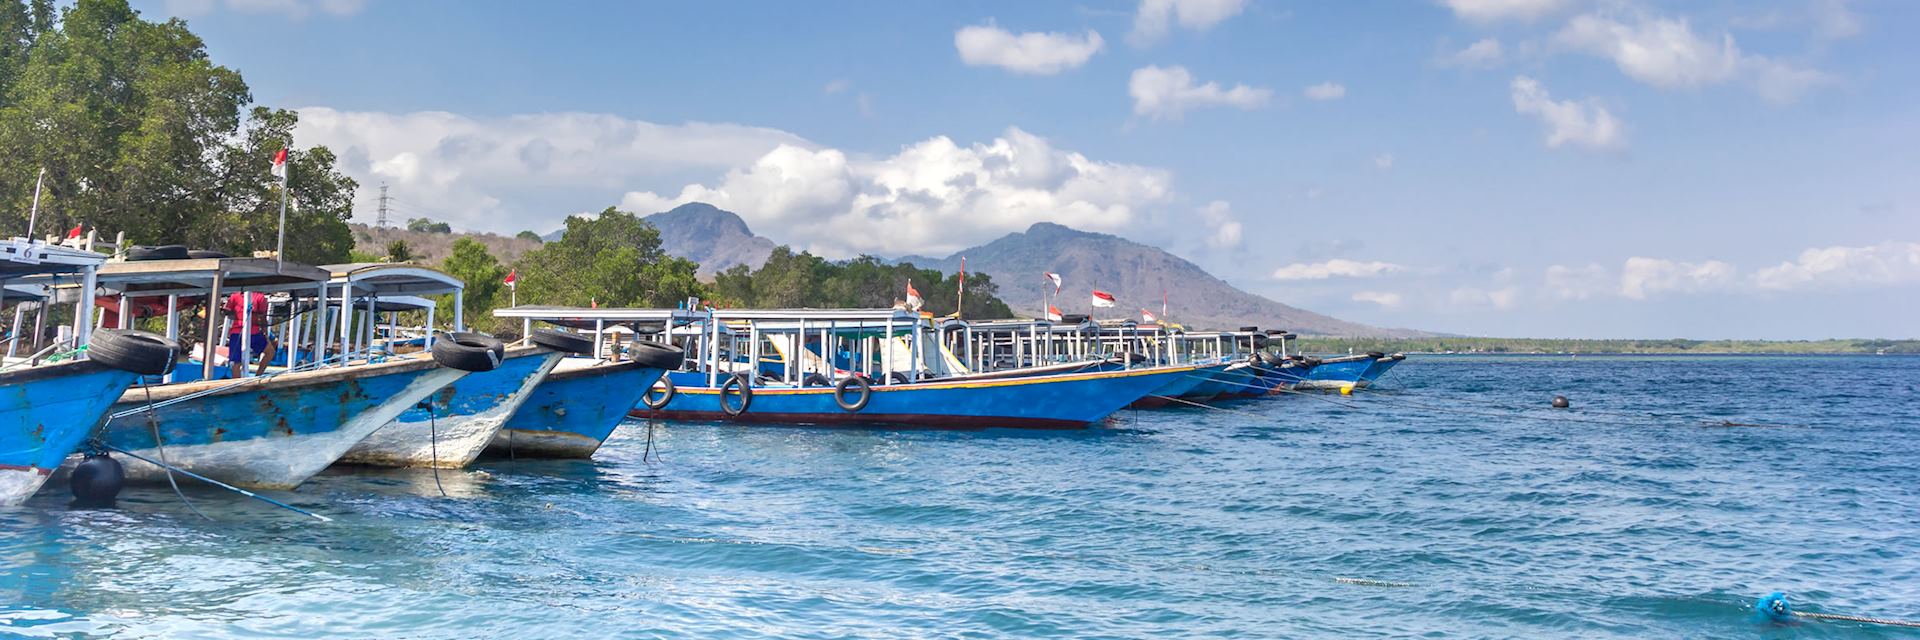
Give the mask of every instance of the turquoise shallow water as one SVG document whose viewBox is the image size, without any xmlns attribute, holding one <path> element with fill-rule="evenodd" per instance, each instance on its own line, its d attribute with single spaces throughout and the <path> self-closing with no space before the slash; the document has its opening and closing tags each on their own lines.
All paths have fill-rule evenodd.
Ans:
<svg viewBox="0 0 1920 640">
<path fill-rule="evenodd" d="M 1082 432 L 901 432 L 668 424 L 654 431 L 654 457 L 644 460 L 645 425 L 628 424 L 593 461 L 490 461 L 473 470 L 442 473 L 443 498 L 427 471 L 327 474 L 286 498 L 339 519 L 324 525 L 212 490 L 187 488 L 212 521 L 199 520 L 166 489 L 130 490 L 116 510 L 75 510 L 50 491 L 20 508 L 0 510 L 0 635 L 158 637 L 1171 637 L 1427 636 L 1432 637 L 1920 637 L 1920 632 L 1824 622 L 1782 628 L 1754 622 L 1749 605 L 1757 594 L 1783 589 L 1804 609 L 1920 619 L 1920 357 L 1549 358 L 1416 357 L 1389 374 L 1383 390 L 1354 396 L 1278 397 L 1197 409 L 1127 412 L 1107 426 Z M 1527 408 L 1527 415 L 1581 418 L 1606 424 L 1522 419 L 1504 406 L 1542 407 L 1555 392 L 1573 397 L 1574 413 Z M 1808 426 L 1804 428 L 1706 428 L 1701 419 Z"/>
</svg>

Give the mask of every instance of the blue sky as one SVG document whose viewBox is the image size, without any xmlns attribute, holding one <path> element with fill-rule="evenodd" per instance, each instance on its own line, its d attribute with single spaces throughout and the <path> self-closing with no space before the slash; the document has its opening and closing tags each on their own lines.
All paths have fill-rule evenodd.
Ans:
<svg viewBox="0 0 1920 640">
<path fill-rule="evenodd" d="M 371 220 L 378 184 L 388 183 L 402 216 L 425 215 L 479 231 L 551 230 L 568 214 L 618 205 L 643 213 L 698 199 L 739 212 L 760 234 L 828 256 L 946 254 L 1046 219 L 1167 247 L 1247 290 L 1359 322 L 1481 335 L 1605 337 L 1791 338 L 1920 336 L 1920 159 L 1919 4 L 1892 1 L 1660 2 L 1557 0 L 1302 3 L 1178 0 L 1102 3 L 554 3 L 345 0 L 160 0 L 135 3 L 148 15 L 185 17 L 219 62 L 242 70 L 260 103 L 302 110 L 299 144 L 331 146 L 362 185 L 360 219 Z"/>
</svg>

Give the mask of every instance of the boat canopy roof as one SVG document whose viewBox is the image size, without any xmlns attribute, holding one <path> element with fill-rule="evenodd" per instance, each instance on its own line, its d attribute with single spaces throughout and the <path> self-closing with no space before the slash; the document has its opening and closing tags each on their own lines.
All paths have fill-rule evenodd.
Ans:
<svg viewBox="0 0 1920 640">
<path fill-rule="evenodd" d="M 307 290 L 327 281 L 331 276 L 326 270 L 313 266 L 288 262 L 284 263 L 271 258 L 203 258 L 193 259 L 108 262 L 98 270 L 98 286 L 118 290 L 129 296 L 187 295 L 207 293 L 218 278 L 223 292 L 240 291 L 270 292 Z M 68 283 L 76 283 L 69 275 L 63 280 Z"/>
<path fill-rule="evenodd" d="M 417 296 L 393 295 L 389 296 L 378 296 L 371 299 L 376 312 L 387 312 L 410 311 L 435 308 L 437 303 L 433 300 Z M 366 306 L 366 299 L 357 300 L 355 305 L 363 310 Z M 328 304 L 338 306 L 339 298 L 334 298 Z"/>
<path fill-rule="evenodd" d="M 464 288 L 464 281 L 437 269 L 404 263 L 350 263 L 323 266 L 330 273 L 329 296 L 337 299 L 349 284 L 354 296 L 373 295 L 380 297 L 438 295 L 461 292 Z"/>
<path fill-rule="evenodd" d="M 90 267 L 98 267 L 107 261 L 107 255 L 15 237 L 0 242 L 0 280 L 32 275 L 72 273 L 82 271 Z"/>
<path fill-rule="evenodd" d="M 495 317 L 541 321 L 560 326 L 578 329 L 592 329 L 598 326 L 625 326 L 641 333 L 655 333 L 668 327 L 688 324 L 706 318 L 706 313 L 679 309 L 633 308 L 590 308 L 543 305 L 524 305 L 508 308 L 496 309 L 491 312 Z"/>
</svg>

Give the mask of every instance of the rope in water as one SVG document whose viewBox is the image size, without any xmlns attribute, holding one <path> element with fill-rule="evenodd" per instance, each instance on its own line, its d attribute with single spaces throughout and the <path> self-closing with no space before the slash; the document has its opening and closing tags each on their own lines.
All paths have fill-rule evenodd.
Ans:
<svg viewBox="0 0 1920 640">
<path fill-rule="evenodd" d="M 208 477 L 162 463 L 155 460 L 109 444 L 102 444 L 105 449 L 145 462 L 166 468 L 173 472 L 220 487 L 263 502 L 326 522 L 332 522 L 331 518 L 296 507 Z"/>
<path fill-rule="evenodd" d="M 146 414 L 148 423 L 154 439 L 156 451 L 160 459 L 169 484 L 176 495 L 189 509 L 204 519 L 213 520 L 208 516 L 199 510 L 181 491 L 172 471 L 172 466 L 167 462 L 163 439 L 157 419 L 152 409 L 151 385 L 143 385 L 148 408 Z"/>
<path fill-rule="evenodd" d="M 431 457 L 429 464 L 437 489 L 442 497 L 448 497 L 441 482 L 439 471 L 439 458 L 437 452 L 437 415 L 434 409 L 431 399 L 420 402 L 428 412 L 430 419 L 430 453 Z"/>
<path fill-rule="evenodd" d="M 1797 617 L 1822 620 L 1842 621 L 1913 628 L 1920 628 L 1920 621 L 1910 621 L 1838 614 L 1799 612 L 1792 612 Z"/>
</svg>

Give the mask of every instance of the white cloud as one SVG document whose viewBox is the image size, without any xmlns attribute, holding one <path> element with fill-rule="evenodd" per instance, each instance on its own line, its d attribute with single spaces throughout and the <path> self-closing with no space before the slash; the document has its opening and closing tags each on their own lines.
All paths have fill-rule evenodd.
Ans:
<svg viewBox="0 0 1920 640">
<path fill-rule="evenodd" d="M 1365 262 L 1343 259 L 1333 259 L 1320 263 L 1296 263 L 1280 267 L 1273 272 L 1270 277 L 1277 280 L 1322 280 L 1337 277 L 1364 278 L 1380 276 L 1405 270 L 1403 266 L 1391 263 L 1376 261 Z"/>
<path fill-rule="evenodd" d="M 1231 249 L 1241 247 L 1243 226 L 1230 212 L 1230 202 L 1216 200 L 1199 209 L 1198 213 L 1213 231 L 1206 240 L 1209 246 L 1221 249 Z"/>
<path fill-rule="evenodd" d="M 173 16 L 192 17 L 207 14 L 220 7 L 244 13 L 279 13 L 296 19 L 308 16 L 312 10 L 317 9 L 323 13 L 335 16 L 349 16 L 359 13 L 367 4 L 366 0 L 165 0 L 165 11 Z"/>
<path fill-rule="evenodd" d="M 1847 0 L 1816 0 L 1813 4 L 1814 33 L 1822 38 L 1839 39 L 1855 36 L 1864 30 L 1864 20 L 1849 8 Z"/>
<path fill-rule="evenodd" d="M 1249 110 L 1265 106 L 1271 100 L 1272 90 L 1240 84 L 1225 89 L 1213 81 L 1197 86 L 1191 73 L 1183 66 L 1160 67 L 1149 66 L 1134 70 L 1129 83 L 1129 92 L 1134 100 L 1134 113 L 1154 119 L 1180 120 L 1186 110 L 1217 106 L 1228 106 Z"/>
<path fill-rule="evenodd" d="M 1438 62 L 1443 66 L 1474 68 L 1492 67 L 1504 59 L 1505 50 L 1498 38 L 1488 37 L 1475 42 L 1458 51 L 1441 56 Z"/>
<path fill-rule="evenodd" d="M 1653 294 L 1672 292 L 1688 293 L 1724 289 L 1736 283 L 1736 269 L 1730 264 L 1714 260 L 1697 263 L 1642 257 L 1630 257 L 1624 263 L 1620 280 L 1620 295 L 1632 299 L 1644 299 Z"/>
<path fill-rule="evenodd" d="M 1526 76 L 1516 76 L 1511 85 L 1511 96 L 1517 113 L 1535 116 L 1547 127 L 1546 146 L 1557 148 L 1569 143 L 1596 149 L 1608 149 L 1624 147 L 1626 143 L 1624 127 L 1610 112 L 1593 100 L 1583 103 L 1570 100 L 1554 101 L 1546 89 L 1535 80 Z"/>
<path fill-rule="evenodd" d="M 1617 283 L 1606 269 L 1598 264 L 1590 264 L 1583 267 L 1570 267 L 1562 265 L 1552 265 L 1545 271 L 1545 285 L 1548 294 L 1560 299 L 1583 300 L 1594 296 L 1617 291 Z"/>
<path fill-rule="evenodd" d="M 1382 170 L 1386 170 L 1391 169 L 1394 165 L 1395 159 L 1392 153 L 1382 153 L 1373 157 L 1372 161 L 1376 168 Z"/>
<path fill-rule="evenodd" d="M 1756 286 L 1769 290 L 1804 290 L 1834 287 L 1857 287 L 1883 285 L 1900 285 L 1920 283 L 1920 242 L 1888 242 L 1877 245 L 1856 247 L 1838 246 L 1807 249 L 1795 260 L 1760 270 L 1754 274 L 1753 281 Z"/>
<path fill-rule="evenodd" d="M 1097 32 L 1090 30 L 1082 36 L 1058 32 L 1031 32 L 1015 34 L 989 23 L 965 27 L 955 32 L 954 43 L 962 61 L 971 66 L 996 66 L 1018 73 L 1042 75 L 1050 75 L 1082 66 L 1094 55 L 1104 48 L 1104 41 Z"/>
<path fill-rule="evenodd" d="M 1161 204 L 1171 196 L 1171 175 L 1160 169 L 1094 161 L 1078 153 L 1054 148 L 1047 140 L 1013 127 L 991 142 L 962 146 L 942 135 L 908 146 L 892 157 L 866 160 L 835 150 L 782 145 L 747 165 L 731 170 L 713 184 L 689 184 L 671 198 L 643 190 L 629 193 L 623 202 L 639 211 L 701 200 L 740 214 L 760 233 L 826 257 L 841 258 L 863 253 L 942 255 L 1047 221 L 1094 231 L 1120 231 L 1143 219 L 1142 207 Z M 1216 229 L 1214 239 L 1228 239 Z"/>
<path fill-rule="evenodd" d="M 1352 294 L 1351 299 L 1357 302 L 1367 302 L 1390 308 L 1400 306 L 1403 302 L 1403 296 L 1399 293 L 1375 291 L 1360 291 Z"/>
<path fill-rule="evenodd" d="M 1455 307 L 1491 307 L 1498 310 L 1506 310 L 1515 307 L 1519 297 L 1519 288 L 1511 286 L 1494 289 L 1487 289 L 1475 287 L 1463 287 L 1452 290 L 1447 298 Z"/>
<path fill-rule="evenodd" d="M 851 87 L 851 81 L 844 79 L 836 79 L 824 84 L 822 91 L 824 95 L 834 95 L 842 92 Z"/>
<path fill-rule="evenodd" d="M 1507 20 L 1530 21 L 1556 13 L 1570 4 L 1569 0 L 1441 0 L 1458 18 L 1476 22 L 1487 23 Z"/>
<path fill-rule="evenodd" d="M 1324 83 L 1308 86 L 1302 92 L 1309 99 L 1326 101 L 1343 98 L 1346 94 L 1346 88 L 1342 84 L 1331 82 Z"/>
<path fill-rule="evenodd" d="M 1242 12 L 1245 5 L 1245 0 L 1141 0 L 1135 19 L 1133 31 L 1128 35 L 1128 41 L 1136 46 L 1144 46 L 1154 43 L 1166 35 L 1173 23 L 1187 29 L 1199 31 L 1208 29 Z"/>
<path fill-rule="evenodd" d="M 1724 33 L 1716 40 L 1696 34 L 1687 20 L 1639 15 L 1626 22 L 1605 14 L 1578 15 L 1553 37 L 1559 46 L 1612 60 L 1623 73 L 1636 80 L 1660 88 L 1687 88 L 1714 85 L 1741 78 L 1751 80 L 1763 97 L 1775 102 L 1790 102 L 1809 89 L 1827 81 L 1824 73 L 1763 56 L 1743 54 L 1731 34 Z"/>
</svg>

